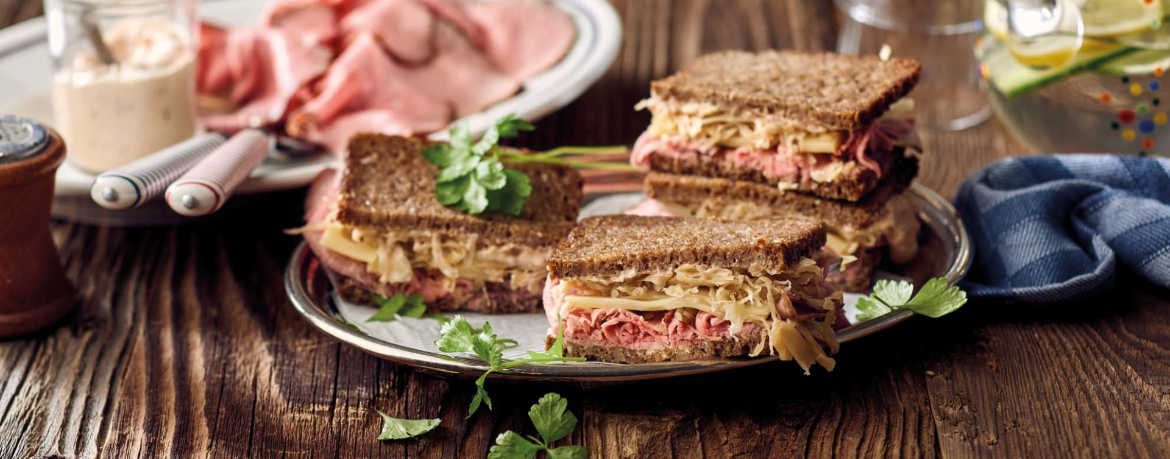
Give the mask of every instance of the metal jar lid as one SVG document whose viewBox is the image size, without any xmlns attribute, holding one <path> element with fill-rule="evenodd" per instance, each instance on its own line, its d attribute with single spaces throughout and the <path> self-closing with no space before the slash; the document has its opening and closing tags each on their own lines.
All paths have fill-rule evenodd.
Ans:
<svg viewBox="0 0 1170 459">
<path fill-rule="evenodd" d="M 45 129 L 40 123 L 22 117 L 11 115 L 0 115 L 0 165 L 22 161 L 34 157 L 44 149 L 48 142 L 48 137 Z"/>
<path fill-rule="evenodd" d="M 51 180 L 56 170 L 65 158 L 65 145 L 59 136 L 52 129 L 32 120 L 21 117 L 8 115 L 0 115 L 0 188 L 15 186 L 35 180 L 46 179 Z"/>
</svg>

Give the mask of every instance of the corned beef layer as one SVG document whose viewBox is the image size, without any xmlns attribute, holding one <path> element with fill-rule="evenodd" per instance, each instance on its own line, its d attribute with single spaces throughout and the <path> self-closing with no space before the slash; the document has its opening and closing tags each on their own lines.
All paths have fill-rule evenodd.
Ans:
<svg viewBox="0 0 1170 459">
<path fill-rule="evenodd" d="M 817 154 L 792 152 L 784 144 L 768 150 L 747 147 L 731 148 L 708 144 L 680 136 L 655 136 L 646 131 L 639 137 L 631 154 L 631 164 L 642 170 L 649 170 L 656 159 L 662 158 L 690 163 L 707 163 L 720 164 L 727 169 L 753 171 L 772 181 L 797 184 L 814 182 L 813 173 L 843 162 L 855 162 L 862 168 L 873 172 L 878 179 L 887 174 L 895 161 L 895 141 L 906 138 L 912 134 L 912 123 L 906 120 L 890 119 L 872 123 L 862 130 L 854 133 L 840 145 L 837 152 L 830 154 Z"/>
<path fill-rule="evenodd" d="M 655 349 L 702 341 L 717 341 L 731 338 L 729 331 L 730 322 L 705 312 L 697 312 L 692 320 L 685 320 L 676 310 L 638 313 L 622 309 L 571 309 L 568 316 L 564 318 L 566 341 L 613 345 L 631 349 Z M 760 324 L 746 323 L 738 335 L 753 336 L 762 333 Z"/>
<path fill-rule="evenodd" d="M 714 341 L 750 339 L 760 336 L 762 332 L 762 325 L 757 323 L 746 323 L 736 335 L 730 333 L 730 321 L 699 310 L 691 317 L 686 317 L 675 310 L 647 312 L 639 312 L 622 309 L 589 309 L 575 308 L 569 310 L 567 316 L 560 318 L 564 325 L 564 338 L 566 342 L 619 347 L 627 349 L 646 350 L 663 349 L 705 341 Z M 560 279 L 549 279 L 545 284 L 543 299 L 546 314 L 553 332 L 557 332 L 558 316 L 563 300 L 553 288 L 560 284 Z M 843 329 L 850 325 L 844 315 L 844 311 L 838 308 L 834 324 L 834 329 Z M 560 295 L 571 295 L 578 292 L 564 291 Z"/>
</svg>

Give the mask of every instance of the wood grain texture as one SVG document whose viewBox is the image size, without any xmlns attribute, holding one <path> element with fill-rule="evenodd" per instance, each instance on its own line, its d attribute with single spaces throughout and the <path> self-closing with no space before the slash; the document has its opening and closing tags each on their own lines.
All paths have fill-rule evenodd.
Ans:
<svg viewBox="0 0 1170 459">
<path fill-rule="evenodd" d="M 843 348 L 836 371 L 803 376 L 793 365 L 771 365 L 721 374 L 625 384 L 588 385 L 488 382 L 496 409 L 463 419 L 474 390 L 470 380 L 442 379 L 384 362 L 326 338 L 294 314 L 282 290 L 282 270 L 296 239 L 279 231 L 298 225 L 302 192 L 285 192 L 233 212 L 231 225 L 221 220 L 178 228 L 116 229 L 56 222 L 53 230 L 69 276 L 79 288 L 79 309 L 61 327 L 27 339 L 0 342 L 0 458 L 51 457 L 418 457 L 431 458 L 484 457 L 495 436 L 508 429 L 532 433 L 526 410 L 540 395 L 553 390 L 565 396 L 581 422 L 568 441 L 589 446 L 592 457 L 1170 457 L 1170 316 L 1166 293 L 1123 274 L 1117 293 L 1053 311 L 1033 311 L 1018 305 L 974 303 L 944 320 L 917 320 Z M 648 114 L 631 110 L 654 78 L 664 76 L 701 53 L 727 48 L 831 49 L 835 33 L 832 3 L 827 0 L 614 0 L 626 32 L 620 55 L 603 80 L 576 102 L 544 120 L 521 142 L 536 149 L 568 144 L 631 144 L 648 122 Z M 994 120 L 969 131 L 948 134 L 922 133 L 929 152 L 922 165 L 921 182 L 949 196 L 968 172 L 1021 149 Z M 441 417 L 442 426 L 420 439 L 395 443 L 374 441 L 380 424 L 375 408 L 398 417 Z M 0 0 L 0 25 L 37 14 L 38 1 Z"/>
</svg>

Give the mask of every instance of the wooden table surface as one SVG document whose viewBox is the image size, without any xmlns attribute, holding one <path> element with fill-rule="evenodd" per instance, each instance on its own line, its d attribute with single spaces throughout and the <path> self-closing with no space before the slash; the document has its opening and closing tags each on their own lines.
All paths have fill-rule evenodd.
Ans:
<svg viewBox="0 0 1170 459">
<path fill-rule="evenodd" d="M 1167 293 L 1121 272 L 1117 291 L 1103 297 L 1045 312 L 1023 306 L 976 302 L 941 320 L 919 319 L 841 349 L 836 370 L 805 376 L 791 363 L 712 375 L 626 384 L 592 385 L 489 382 L 496 409 L 463 419 L 474 391 L 472 381 L 443 379 L 390 364 L 323 336 L 293 312 L 282 286 L 283 268 L 297 239 L 280 231 L 298 225 L 301 191 L 275 195 L 231 220 L 175 228 L 117 229 L 58 222 L 52 226 L 70 277 L 80 289 L 79 311 L 60 327 L 29 339 L 0 341 L 0 457 L 483 457 L 496 436 L 507 429 L 532 432 L 526 411 L 543 392 L 558 391 L 581 420 L 570 441 L 588 446 L 593 457 L 791 457 L 796 456 L 1097 457 L 1170 457 L 1170 304 Z M 625 25 L 621 53 L 605 78 L 575 103 L 545 119 L 521 142 L 541 149 L 560 144 L 631 144 L 649 119 L 631 107 L 648 92 L 649 80 L 668 74 L 701 53 L 726 48 L 831 49 L 835 39 L 834 8 L 828 0 L 614 0 Z M 967 173 L 1002 157 L 1023 151 L 994 119 L 972 130 L 947 134 L 923 133 L 928 148 L 919 181 L 949 197 Z M 442 417 L 441 427 L 416 441 L 377 442 L 380 420 L 375 410 L 405 418 Z M 40 15 L 38 0 L 0 0 L 0 26 Z"/>
</svg>

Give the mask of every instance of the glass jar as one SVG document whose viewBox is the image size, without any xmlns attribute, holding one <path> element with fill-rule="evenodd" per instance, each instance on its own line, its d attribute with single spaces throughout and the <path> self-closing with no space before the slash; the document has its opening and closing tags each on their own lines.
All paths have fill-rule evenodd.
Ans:
<svg viewBox="0 0 1170 459">
<path fill-rule="evenodd" d="M 195 106 L 195 65 L 198 42 L 196 0 L 45 0 L 49 49 L 54 63 L 53 102 L 56 127 L 69 146 L 69 160 L 82 169 L 96 173 L 112 169 L 189 138 L 197 129 Z"/>
<path fill-rule="evenodd" d="M 1142 156 L 1170 156 L 1170 77 L 1170 20 L 1170 2 L 1129 2 L 1126 8 L 1116 5 L 1095 5 L 1074 1 L 1062 1 L 1063 15 L 1072 15 L 1083 36 L 1072 35 L 1059 29 L 1054 33 L 1038 34 L 1036 51 L 1014 45 L 1009 34 L 1008 9 L 997 0 L 985 0 L 985 16 L 988 32 L 974 47 L 982 75 L 990 84 L 990 100 L 997 116 L 1019 142 L 1038 153 L 1109 153 Z M 1047 2 L 1022 2 L 1029 4 L 1057 4 L 1051 0 Z"/>
<path fill-rule="evenodd" d="M 991 78 L 1000 78 L 991 85 L 991 101 L 997 115 L 1015 138 L 1035 152 L 1052 153 L 1110 153 L 1143 156 L 1168 156 L 1170 144 L 1167 104 L 1170 100 L 1160 86 L 1166 70 L 1170 68 L 1170 52 L 1165 50 L 1132 48 L 1108 48 L 1079 53 L 1077 59 L 1091 58 L 1096 61 L 1079 67 L 1074 66 L 1046 71 L 1018 68 L 999 69 L 1016 63 L 1000 41 L 989 35 L 976 50 Z M 1000 70 L 1004 75 L 993 75 Z"/>
</svg>

